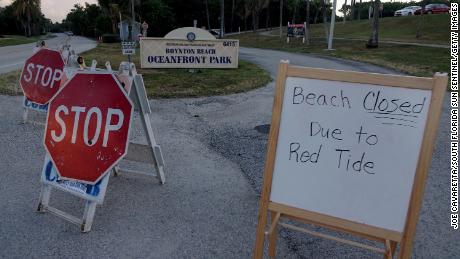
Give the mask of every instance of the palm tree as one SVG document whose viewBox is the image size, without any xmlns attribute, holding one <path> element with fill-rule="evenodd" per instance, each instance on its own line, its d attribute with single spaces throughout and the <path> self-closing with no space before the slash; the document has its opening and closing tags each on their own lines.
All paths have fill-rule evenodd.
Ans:
<svg viewBox="0 0 460 259">
<path fill-rule="evenodd" d="M 282 36 L 282 31 L 283 33 L 282 29 L 283 23 L 282 17 L 283 13 L 283 0 L 280 0 L 280 39 Z"/>
<path fill-rule="evenodd" d="M 305 36 L 307 46 L 309 43 L 310 45 L 310 0 L 306 0 L 306 21 Z"/>
<path fill-rule="evenodd" d="M 208 4 L 208 0 L 205 0 L 206 17 L 207 19 L 207 28 L 209 32 L 211 29 L 210 24 L 209 11 Z"/>
<path fill-rule="evenodd" d="M 374 0 L 373 13 L 373 26 L 372 33 L 368 42 L 366 45 L 367 48 L 378 48 L 379 28 L 379 16 L 380 0 Z"/>
<path fill-rule="evenodd" d="M 24 32 L 26 37 L 30 37 L 32 34 L 31 27 L 32 19 L 32 15 L 36 13 L 40 13 L 40 0 L 15 0 L 13 3 L 15 16 L 16 15 L 18 17 L 24 29 Z"/>
<path fill-rule="evenodd" d="M 225 29 L 224 12 L 225 14 L 224 7 L 224 0 L 220 0 L 220 33 L 219 38 L 223 38 L 225 33 Z"/>
</svg>

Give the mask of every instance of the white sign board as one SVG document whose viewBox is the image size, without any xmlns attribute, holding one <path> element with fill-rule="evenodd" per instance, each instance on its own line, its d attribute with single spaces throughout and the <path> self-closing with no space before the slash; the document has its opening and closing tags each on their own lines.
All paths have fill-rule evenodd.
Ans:
<svg viewBox="0 0 460 259">
<path fill-rule="evenodd" d="M 60 178 L 56 170 L 56 168 L 48 154 L 46 154 L 42 171 L 41 181 L 45 184 L 50 185 L 56 188 L 87 200 L 93 201 L 99 203 L 97 204 L 102 204 L 104 199 L 108 183 L 109 175 L 105 176 L 94 185 L 90 184 L 82 183 L 77 181 L 67 180 L 60 179 Z"/>
<path fill-rule="evenodd" d="M 140 48 L 141 68 L 238 68 L 238 58 L 239 40 L 194 40 L 194 34 L 188 34 L 187 36 L 191 40 L 182 39 L 148 38 L 141 38 L 140 43 Z"/>
<path fill-rule="evenodd" d="M 425 90 L 301 78 L 288 77 L 286 81 L 277 146 L 270 201 L 306 210 L 386 229 L 403 232 L 426 121 L 430 103 L 431 91 Z"/>
<path fill-rule="evenodd" d="M 125 55 L 133 55 L 135 54 L 136 42 L 133 42 L 126 41 L 122 42 L 122 54 Z"/>
</svg>

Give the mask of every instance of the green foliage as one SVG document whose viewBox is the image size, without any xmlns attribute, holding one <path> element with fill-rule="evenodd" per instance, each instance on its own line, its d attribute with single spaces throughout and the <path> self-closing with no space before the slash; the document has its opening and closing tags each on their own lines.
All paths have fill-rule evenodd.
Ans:
<svg viewBox="0 0 460 259">
<path fill-rule="evenodd" d="M 118 35 L 116 34 L 103 34 L 102 37 L 102 42 L 105 43 L 113 43 L 120 42 L 120 39 Z"/>
<path fill-rule="evenodd" d="M 5 34 L 20 34 L 24 35 L 28 37 L 43 34 L 48 31 L 51 25 L 51 21 L 49 19 L 45 18 L 40 9 L 39 0 L 15 0 L 9 5 L 3 8 L 0 8 L 0 35 Z"/>
</svg>

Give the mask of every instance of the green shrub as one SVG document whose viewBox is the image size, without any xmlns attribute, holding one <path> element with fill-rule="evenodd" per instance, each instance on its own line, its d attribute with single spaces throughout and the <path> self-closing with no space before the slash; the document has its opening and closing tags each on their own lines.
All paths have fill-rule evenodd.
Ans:
<svg viewBox="0 0 460 259">
<path fill-rule="evenodd" d="M 120 39 L 118 35 L 114 34 L 103 34 L 102 37 L 102 42 L 105 43 L 113 43 L 120 42 Z"/>
</svg>

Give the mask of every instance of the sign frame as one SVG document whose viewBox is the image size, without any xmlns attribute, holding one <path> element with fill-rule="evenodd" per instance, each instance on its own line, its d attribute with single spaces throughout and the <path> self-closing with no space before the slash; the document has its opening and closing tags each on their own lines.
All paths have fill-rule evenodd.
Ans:
<svg viewBox="0 0 460 259">
<path fill-rule="evenodd" d="M 424 193 L 425 181 L 430 165 L 444 97 L 448 80 L 447 74 L 436 73 L 433 78 L 425 78 L 419 77 L 345 71 L 294 66 L 290 66 L 288 61 L 280 61 L 273 105 L 271 126 L 269 136 L 265 164 L 261 197 L 259 203 L 258 222 L 253 257 L 257 259 L 262 258 L 263 254 L 265 235 L 268 235 L 269 244 L 268 253 L 270 257 L 275 257 L 276 251 L 277 225 L 303 232 L 319 237 L 329 239 L 381 253 L 387 258 L 393 258 L 398 243 L 401 243 L 398 258 L 411 258 L 412 246 Z M 285 87 L 287 77 L 293 77 L 334 81 L 367 84 L 383 86 L 427 90 L 431 91 L 431 99 L 419 154 L 403 232 L 385 229 L 289 206 L 270 201 L 273 176 L 283 103 Z M 279 222 L 280 218 L 287 218 L 299 222 L 324 227 L 335 231 L 347 233 L 375 241 L 384 243 L 384 249 L 337 237 L 320 233 L 291 225 Z M 269 230 L 265 231 L 268 219 L 268 212 L 270 212 L 270 223 Z"/>
</svg>

